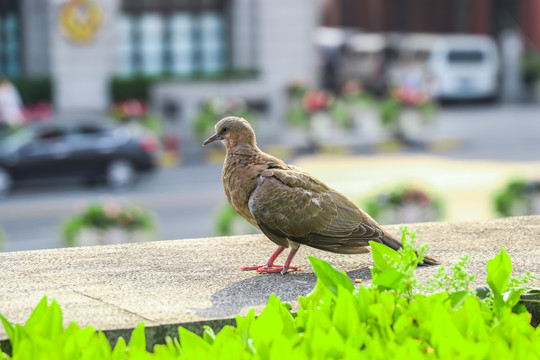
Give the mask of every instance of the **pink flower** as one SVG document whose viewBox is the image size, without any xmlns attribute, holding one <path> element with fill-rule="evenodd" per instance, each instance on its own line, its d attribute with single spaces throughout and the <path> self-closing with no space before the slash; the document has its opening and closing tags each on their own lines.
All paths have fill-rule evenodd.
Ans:
<svg viewBox="0 0 540 360">
<path fill-rule="evenodd" d="M 104 204 L 104 209 L 106 216 L 112 219 L 117 218 L 121 212 L 121 207 L 119 203 L 113 200 L 109 200 Z"/>
</svg>

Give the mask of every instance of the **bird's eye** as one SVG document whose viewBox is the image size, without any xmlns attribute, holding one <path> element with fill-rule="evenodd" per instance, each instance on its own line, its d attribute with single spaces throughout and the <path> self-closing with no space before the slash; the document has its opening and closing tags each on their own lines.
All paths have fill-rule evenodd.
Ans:
<svg viewBox="0 0 540 360">
<path fill-rule="evenodd" d="M 224 133 L 228 131 L 228 127 L 227 129 L 226 127 L 222 129 L 221 133 Z"/>
</svg>

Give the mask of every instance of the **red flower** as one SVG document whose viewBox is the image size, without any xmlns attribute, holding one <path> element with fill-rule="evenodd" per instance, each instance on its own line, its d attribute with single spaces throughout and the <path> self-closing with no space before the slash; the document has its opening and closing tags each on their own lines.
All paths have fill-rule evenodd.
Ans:
<svg viewBox="0 0 540 360">
<path fill-rule="evenodd" d="M 121 102 L 116 105 L 116 111 L 121 118 L 128 117 L 141 117 L 145 116 L 148 110 L 147 102 L 131 99 L 133 100 L 128 100 Z"/>
<path fill-rule="evenodd" d="M 303 100 L 303 105 L 305 109 L 309 112 L 315 112 L 327 108 L 329 104 L 331 99 L 330 95 L 323 91 L 318 90 L 316 91 L 308 92 L 305 96 Z"/>
<path fill-rule="evenodd" d="M 415 89 L 408 88 L 400 86 L 392 89 L 392 96 L 396 99 L 403 103 L 403 104 L 411 106 L 416 107 L 422 104 L 426 100 L 422 92 Z"/>
</svg>

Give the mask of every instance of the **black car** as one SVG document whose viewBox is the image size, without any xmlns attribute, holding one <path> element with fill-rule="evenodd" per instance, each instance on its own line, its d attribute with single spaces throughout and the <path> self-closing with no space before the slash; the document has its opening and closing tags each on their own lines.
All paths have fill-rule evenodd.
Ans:
<svg viewBox="0 0 540 360">
<path fill-rule="evenodd" d="M 116 126 L 102 118 L 87 116 L 53 117 L 36 124 L 22 128 L 0 139 L 0 194 L 7 194 L 13 183 L 23 180 L 56 177 L 81 177 L 92 180 L 103 179 L 113 188 L 121 188 L 132 184 L 139 173 L 148 172 L 154 169 L 156 156 L 159 144 L 156 138 L 140 128 L 133 128 Z"/>
</svg>

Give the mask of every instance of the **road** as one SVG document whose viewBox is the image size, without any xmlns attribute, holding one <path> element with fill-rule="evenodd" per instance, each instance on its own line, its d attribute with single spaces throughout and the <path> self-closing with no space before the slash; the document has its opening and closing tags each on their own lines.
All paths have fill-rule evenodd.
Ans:
<svg viewBox="0 0 540 360">
<path fill-rule="evenodd" d="M 0 199 L 0 226 L 8 237 L 3 249 L 9 251 L 63 247 L 59 230 L 63 220 L 87 202 L 112 196 L 126 199 L 142 204 L 154 211 L 159 222 L 161 239 L 195 238 L 214 235 L 216 212 L 225 202 L 220 179 L 221 165 L 183 165 L 175 168 L 163 169 L 149 178 L 142 180 L 135 188 L 119 193 L 112 194 L 104 187 L 87 188 L 77 183 L 33 184 L 18 188 L 5 199 Z M 540 105 L 523 106 L 511 105 L 483 106 L 456 106 L 446 107 L 441 111 L 438 122 L 429 134 L 431 140 L 451 139 L 457 141 L 461 146 L 444 151 L 429 149 L 410 149 L 409 152 L 433 153 L 463 160 L 479 159 L 513 161 L 538 161 L 540 157 Z"/>
<path fill-rule="evenodd" d="M 129 200 L 144 205 L 154 212 L 158 221 L 161 239 L 189 238 L 215 235 L 214 222 L 215 212 L 226 202 L 221 185 L 221 166 L 183 166 L 175 168 L 163 169 L 148 178 L 144 178 L 132 189 L 111 194 L 105 187 L 87 188 L 78 183 L 32 184 L 17 188 L 9 197 L 0 200 L 0 226 L 6 234 L 7 240 L 4 247 L 6 251 L 53 248 L 63 246 L 59 229 L 64 219 L 88 202 L 112 197 L 122 200 Z"/>
<path fill-rule="evenodd" d="M 530 105 L 460 106 L 444 107 L 440 114 L 438 122 L 430 135 L 433 139 L 442 138 L 450 138 L 459 139 L 464 142 L 463 147 L 445 155 L 459 158 L 472 159 L 523 161 L 535 161 L 540 160 L 540 104 L 531 104 Z"/>
</svg>

